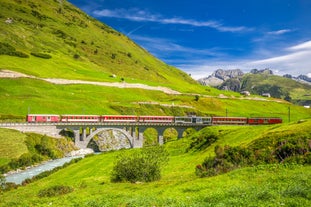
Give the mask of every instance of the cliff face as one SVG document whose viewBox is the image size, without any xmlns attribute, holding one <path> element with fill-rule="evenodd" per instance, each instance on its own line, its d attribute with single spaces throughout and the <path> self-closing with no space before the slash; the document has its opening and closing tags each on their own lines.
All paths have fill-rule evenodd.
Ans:
<svg viewBox="0 0 311 207">
<path fill-rule="evenodd" d="M 199 79 L 198 82 L 203 85 L 215 86 L 219 86 L 229 79 L 237 79 L 243 76 L 244 74 L 240 69 L 228 70 L 226 70 L 218 69 L 209 76 L 205 78 Z"/>
<path fill-rule="evenodd" d="M 289 74 L 283 75 L 284 78 L 286 78 L 294 80 L 298 82 L 299 82 L 306 84 L 311 85 L 311 77 L 304 75 L 300 75 L 297 77 L 295 77 Z"/>
</svg>

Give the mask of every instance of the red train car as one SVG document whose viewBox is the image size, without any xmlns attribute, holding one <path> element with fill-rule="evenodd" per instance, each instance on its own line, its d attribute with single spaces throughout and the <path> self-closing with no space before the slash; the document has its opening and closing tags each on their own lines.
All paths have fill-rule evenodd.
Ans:
<svg viewBox="0 0 311 207">
<path fill-rule="evenodd" d="M 62 115 L 61 118 L 61 122 L 99 122 L 100 120 L 100 116 L 98 115 Z"/>
<path fill-rule="evenodd" d="M 136 122 L 138 121 L 138 117 L 134 115 L 102 115 L 100 119 L 102 123 L 103 122 Z"/>
<path fill-rule="evenodd" d="M 139 122 L 150 123 L 173 123 L 175 121 L 175 117 L 173 116 L 140 116 L 139 118 Z"/>
<path fill-rule="evenodd" d="M 55 123 L 60 122 L 60 117 L 59 115 L 51 114 L 28 114 L 26 117 L 26 121 L 29 123 Z"/>
<path fill-rule="evenodd" d="M 247 124 L 247 118 L 245 117 L 212 117 L 212 125 L 243 125 Z"/>
<path fill-rule="evenodd" d="M 248 118 L 248 124 L 251 125 L 256 125 L 273 124 L 277 124 L 282 123 L 282 119 L 281 118 L 273 117 L 251 117 L 253 118 Z"/>
</svg>

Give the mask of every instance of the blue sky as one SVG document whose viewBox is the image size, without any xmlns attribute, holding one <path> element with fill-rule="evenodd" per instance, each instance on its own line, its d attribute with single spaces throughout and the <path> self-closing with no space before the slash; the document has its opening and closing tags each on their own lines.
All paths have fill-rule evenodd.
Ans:
<svg viewBox="0 0 311 207">
<path fill-rule="evenodd" d="M 260 69 L 269 68 L 279 75 L 287 74 L 298 75 L 302 74 L 311 76 L 311 0 L 187 0 L 91 0 L 68 0 L 73 4 L 97 19 L 126 35 L 161 60 L 190 74 L 195 79 L 206 77 L 217 69 L 240 69 L 247 73 L 254 68 Z"/>
</svg>

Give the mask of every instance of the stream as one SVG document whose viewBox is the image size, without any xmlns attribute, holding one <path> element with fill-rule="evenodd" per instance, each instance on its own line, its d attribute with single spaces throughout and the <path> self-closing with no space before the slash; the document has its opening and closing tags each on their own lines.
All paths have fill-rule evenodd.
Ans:
<svg viewBox="0 0 311 207">
<path fill-rule="evenodd" d="M 15 172 L 11 174 L 9 174 L 5 176 L 6 182 L 11 182 L 17 184 L 21 184 L 25 179 L 30 178 L 41 173 L 45 171 L 48 171 L 60 166 L 61 166 L 66 163 L 71 161 L 71 160 L 76 158 L 83 157 L 82 154 L 81 156 L 77 156 L 67 157 L 62 158 L 49 161 L 39 165 L 19 172 Z"/>
</svg>

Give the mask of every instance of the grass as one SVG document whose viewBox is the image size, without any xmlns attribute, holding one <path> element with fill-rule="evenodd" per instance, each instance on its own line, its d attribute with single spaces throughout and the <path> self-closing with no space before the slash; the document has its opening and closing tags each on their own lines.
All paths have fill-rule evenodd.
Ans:
<svg viewBox="0 0 311 207">
<path fill-rule="evenodd" d="M 8 163 L 11 159 L 15 158 L 19 158 L 22 154 L 28 152 L 27 146 L 26 146 L 24 142 L 26 137 L 26 135 L 20 132 L 13 130 L 8 129 L 0 128 L 0 156 L 0 166 L 1 166 Z"/>
<path fill-rule="evenodd" d="M 275 116 L 283 118 L 285 124 L 270 126 L 221 126 L 213 127 L 219 134 L 219 139 L 209 147 L 196 151 L 185 152 L 191 142 L 190 138 L 167 142 L 165 146 L 170 154 L 170 161 L 163 169 L 162 179 L 156 182 L 131 184 L 127 183 L 116 184 L 110 182 L 110 173 L 116 156 L 124 151 L 111 152 L 87 158 L 37 182 L 0 195 L 0 206 L 179 206 L 277 206 L 281 205 L 294 206 L 310 206 L 311 166 L 284 166 L 272 165 L 241 169 L 223 175 L 201 179 L 194 175 L 195 166 L 203 161 L 205 157 L 213 155 L 215 146 L 228 144 L 232 146 L 246 145 L 266 134 L 276 133 L 302 133 L 310 125 L 310 121 L 298 124 L 298 120 L 311 118 L 311 111 L 300 106 L 295 106 L 283 101 L 271 99 L 264 101 L 240 99 L 241 95 L 231 92 L 219 91 L 213 88 L 200 86 L 186 74 L 160 61 L 120 33 L 89 17 L 65 1 L 60 7 L 59 1 L 34 1 L 2 0 L 0 4 L 1 9 L 0 20 L 0 42 L 8 43 L 18 51 L 28 54 L 32 52 L 48 54 L 53 58 L 45 59 L 33 56 L 23 58 L 0 55 L 0 69 L 9 69 L 38 77 L 75 79 L 96 81 L 119 82 L 122 78 L 128 83 L 141 83 L 154 86 L 166 86 L 187 94 L 179 95 L 169 95 L 161 92 L 138 89 L 124 89 L 87 85 L 56 85 L 38 80 L 25 78 L 15 79 L 0 79 L 0 117 L 23 117 L 28 113 L 87 114 L 187 115 L 194 112 L 199 115 L 236 116 Z M 26 135 L 12 130 L 0 129 L 0 164 L 4 164 L 26 152 L 24 141 Z M 48 198 L 40 198 L 38 193 L 48 189 L 54 189 L 55 186 L 67 186 L 74 191 L 65 195 Z M 5 24 L 6 17 L 13 17 L 14 24 Z M 137 102 L 156 102 L 160 104 L 141 104 Z M 291 123 L 287 125 L 289 108 Z M 218 98 L 220 93 L 229 98 Z M 194 94 L 201 94 L 197 100 Z M 116 74 L 117 78 L 112 78 L 111 74 Z M 305 94 L 304 89 L 298 93 Z M 194 108 L 178 107 L 180 105 Z"/>
<path fill-rule="evenodd" d="M 213 155 L 214 145 L 200 151 L 194 151 L 184 152 L 191 142 L 191 138 L 185 138 L 167 143 L 164 145 L 170 154 L 169 163 L 163 168 L 161 181 L 149 183 L 110 183 L 110 175 L 115 159 L 123 150 L 101 154 L 86 158 L 81 161 L 55 173 L 48 177 L 28 185 L 6 193 L 1 196 L 1 206 L 45 206 L 49 205 L 62 206 L 281 206 L 309 206 L 311 197 L 311 167 L 294 164 L 280 165 L 263 165 L 238 169 L 226 174 L 207 178 L 199 178 L 195 176 L 194 171 L 196 164 L 200 163 L 207 156 Z M 205 131 L 214 130 L 219 132 L 219 138 L 215 144 L 222 145 L 227 143 L 233 146 L 246 145 L 266 134 L 277 132 L 284 132 L 284 136 L 290 131 L 300 133 L 309 133 L 310 120 L 303 123 L 296 123 L 271 126 L 252 126 L 248 127 L 234 126 L 220 126 L 204 129 Z M 46 198 L 39 197 L 38 192 L 61 185 L 73 188 L 73 192 L 65 195 Z"/>
<path fill-rule="evenodd" d="M 95 80 L 98 81 L 117 81 L 110 76 L 115 73 L 118 82 L 122 78 L 129 82 L 148 83 L 152 85 L 169 85 L 172 87 L 180 88 L 184 87 L 185 90 L 195 91 L 203 89 L 196 82 L 185 73 L 159 60 L 124 35 L 114 30 L 108 26 L 90 17 L 66 1 L 61 4 L 56 1 L 17 1 L 3 0 L 0 4 L 1 8 L 0 25 L 0 42 L 7 43 L 19 51 L 29 55 L 29 58 L 22 58 L 4 55 L 0 55 L 0 68 L 13 70 L 40 77 L 60 77 L 70 79 Z M 32 53 L 39 53 L 51 56 L 50 60 L 30 55 Z M 12 24 L 5 23 L 5 20 L 9 17 L 13 19 Z"/>
<path fill-rule="evenodd" d="M 90 85 L 57 85 L 48 83 L 43 81 L 23 78 L 17 79 L 0 79 L 0 104 L 1 110 L 0 114 L 4 115 L 25 116 L 28 112 L 32 113 L 71 114 L 123 114 L 152 115 L 186 115 L 191 112 L 195 112 L 199 115 L 209 115 L 226 116 L 226 111 L 228 116 L 239 116 L 254 117 L 258 116 L 279 117 L 283 118 L 284 122 L 288 122 L 288 112 L 290 107 L 290 115 L 291 121 L 297 121 L 301 119 L 305 119 L 311 116 L 311 111 L 303 107 L 280 102 L 270 101 L 242 100 L 238 98 L 234 98 L 200 97 L 197 102 L 194 95 L 169 95 L 162 92 L 139 89 L 123 89 L 111 87 L 106 87 Z M 154 102 L 159 104 L 139 104 L 142 102 Z M 184 108 L 179 106 L 187 106 L 190 108 Z"/>
<path fill-rule="evenodd" d="M 308 101 L 310 101 L 310 92 L 311 86 L 307 84 L 303 84 L 297 81 L 288 78 L 284 78 L 280 76 L 263 74 L 248 74 L 243 78 L 244 84 L 245 82 L 244 89 L 247 90 L 252 91 L 254 86 L 266 85 L 275 86 L 279 86 L 282 91 L 283 95 L 281 96 L 284 96 L 285 91 L 291 97 L 292 101 L 299 102 L 299 101 L 304 102 L 308 105 Z"/>
<path fill-rule="evenodd" d="M 123 89 L 84 85 L 56 85 L 33 79 L 0 79 L 0 115 L 24 116 L 28 113 L 87 114 L 127 114 L 176 115 L 186 115 L 194 112 L 199 115 L 236 116 L 277 116 L 288 120 L 288 102 L 277 103 L 272 99 L 268 101 L 240 100 L 241 95 L 233 92 L 223 91 L 200 85 L 185 73 L 157 59 L 127 37 L 104 24 L 88 16 L 67 2 L 61 4 L 57 1 L 35 1 L 3 0 L 0 4 L 1 8 L 0 23 L 0 42 L 8 44 L 18 51 L 29 54 L 29 58 L 23 58 L 5 55 L 0 55 L 0 69 L 7 69 L 42 78 L 57 78 L 112 82 L 119 82 L 123 79 L 128 83 L 141 83 L 153 86 L 165 86 L 181 92 L 183 95 L 168 95 L 161 92 L 138 89 Z M 307 118 L 311 116 L 310 110 L 295 106 L 291 106 L 291 120 L 295 121 L 301 119 Z M 49 54 L 50 60 L 30 55 L 32 53 Z M 139 104 L 138 102 L 158 102 L 158 105 Z M 11 24 L 4 23 L 8 16 L 14 20 Z M 230 98 L 218 98 L 220 93 Z M 181 105 L 194 108 L 177 107 Z M 116 74 L 116 78 L 112 78 L 112 74 Z M 196 102 L 195 94 L 199 94 Z"/>
</svg>

